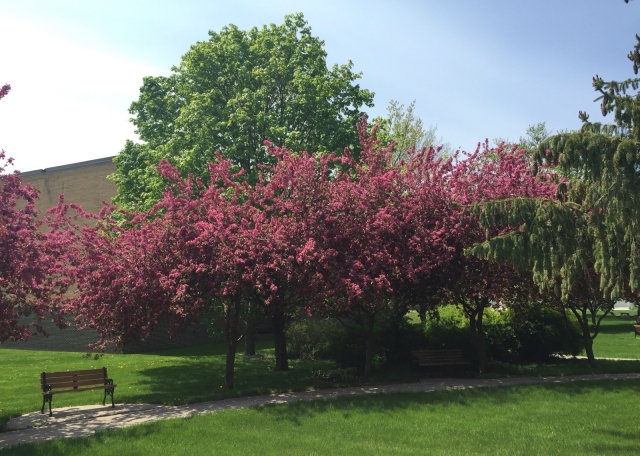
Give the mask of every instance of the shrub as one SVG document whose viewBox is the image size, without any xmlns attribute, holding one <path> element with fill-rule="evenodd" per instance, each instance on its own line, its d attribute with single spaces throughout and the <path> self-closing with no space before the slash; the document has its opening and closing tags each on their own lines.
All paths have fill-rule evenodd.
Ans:
<svg viewBox="0 0 640 456">
<path fill-rule="evenodd" d="M 520 345 L 519 350 L 519 360 L 523 362 L 533 362 L 544 361 L 554 354 L 577 355 L 584 349 L 581 330 L 574 316 L 543 307 L 532 307 L 526 310 L 511 313 L 511 322 Z"/>
<path fill-rule="evenodd" d="M 356 368 L 336 368 L 332 369 L 314 369 L 310 371 L 310 378 L 333 382 L 336 383 L 351 383 L 355 381 L 357 370 Z"/>
<path fill-rule="evenodd" d="M 382 315 L 375 327 L 373 364 L 374 370 L 410 364 L 410 353 L 412 349 L 424 347 L 427 342 L 421 325 L 410 323 L 406 317 L 393 317 Z M 364 367 L 365 341 L 361 329 L 356 327 L 345 327 L 333 333 L 328 352 L 328 358 L 335 361 L 337 365 L 343 368 L 355 368 L 362 374 Z"/>
<path fill-rule="evenodd" d="M 488 358 L 493 360 L 516 363 L 520 360 L 520 344 L 517 333 L 512 323 L 510 315 L 511 311 L 496 311 L 492 309 L 488 309 L 485 313 L 484 321 L 485 339 Z"/>
<path fill-rule="evenodd" d="M 470 338 L 469 327 L 469 323 L 461 309 L 452 305 L 439 307 L 436 317 L 429 319 L 424 326 L 424 330 L 426 345 L 418 348 L 437 349 L 451 349 L 456 348 L 462 350 L 465 357 L 475 361 L 476 355 Z"/>
<path fill-rule="evenodd" d="M 546 360 L 554 354 L 576 355 L 581 352 L 583 347 L 580 329 L 573 317 L 549 308 L 532 306 L 527 309 L 515 311 L 510 310 L 502 311 L 487 309 L 483 319 L 487 354 L 490 359 L 506 362 L 538 362 Z M 443 306 L 438 311 L 439 316 L 427 322 L 425 326 L 426 348 L 458 348 L 473 361 L 477 356 L 469 335 L 469 323 L 460 309 L 455 306 Z"/>
<path fill-rule="evenodd" d="M 290 359 L 312 360 L 328 358 L 329 346 L 335 332 L 341 329 L 339 323 L 334 320 L 311 318 L 302 318 L 292 322 L 287 331 L 287 351 Z"/>
<path fill-rule="evenodd" d="M 555 354 L 578 355 L 582 349 L 581 332 L 574 318 L 548 308 L 533 307 L 515 312 L 511 310 L 499 311 L 486 309 L 483 321 L 485 331 L 487 355 L 490 359 L 506 362 L 541 362 Z M 407 317 L 381 317 L 376 326 L 375 334 L 373 368 L 378 369 L 410 364 L 410 352 L 414 349 L 461 349 L 466 358 L 475 362 L 477 355 L 470 337 L 468 320 L 457 306 L 441 306 L 436 317 L 431 319 L 424 325 L 410 322 Z M 356 327 L 345 327 L 335 320 L 320 320 L 311 318 L 293 322 L 288 331 L 288 348 L 291 358 L 310 359 L 332 359 L 342 369 L 355 368 L 361 374 L 364 367 L 365 342 L 361 329 Z"/>
</svg>

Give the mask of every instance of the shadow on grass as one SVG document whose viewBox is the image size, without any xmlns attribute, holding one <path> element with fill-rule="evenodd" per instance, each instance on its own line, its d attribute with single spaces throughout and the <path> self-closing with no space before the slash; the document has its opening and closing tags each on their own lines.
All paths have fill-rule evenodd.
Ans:
<svg viewBox="0 0 640 456">
<path fill-rule="evenodd" d="M 130 403 L 151 403 L 177 405 L 235 397 L 331 388 L 345 385 L 312 378 L 310 374 L 312 369 L 332 369 L 333 363 L 329 361 L 290 361 L 291 369 L 285 372 L 275 372 L 273 368 L 274 360 L 271 351 L 261 351 L 258 356 L 249 358 L 237 356 L 233 390 L 224 389 L 224 357 L 198 355 L 191 350 L 187 356 L 170 364 L 160 364 L 140 369 L 137 373 L 137 382 L 146 392 L 129 393 L 124 388 L 118 393 L 119 401 Z M 560 376 L 599 373 L 611 373 L 640 372 L 640 361 L 624 361 L 598 360 L 598 368 L 594 371 L 584 359 L 556 359 L 544 364 L 517 365 L 491 364 L 491 373 L 483 376 L 500 378 L 512 376 Z M 364 384 L 406 383 L 415 381 L 415 375 L 408 369 L 393 369 L 391 373 L 380 372 Z M 475 377 L 475 372 L 466 376 Z"/>
<path fill-rule="evenodd" d="M 233 390 L 227 390 L 224 386 L 225 366 L 224 357 L 199 357 L 193 353 L 182 362 L 144 368 L 138 371 L 138 384 L 149 392 L 144 393 L 128 394 L 124 390 L 120 396 L 120 401 L 132 403 L 153 403 L 176 405 L 235 397 L 283 392 L 300 391 L 311 389 L 337 387 L 339 384 L 311 378 L 310 373 L 312 368 L 331 368 L 333 363 L 325 361 L 306 362 L 302 361 L 290 361 L 291 369 L 285 372 L 277 372 L 273 370 L 274 359 L 272 354 L 262 352 L 258 356 L 252 357 L 237 356 L 236 361 Z"/>
<path fill-rule="evenodd" d="M 227 347 L 225 343 L 221 342 L 216 342 L 214 343 L 173 349 L 153 352 L 141 353 L 138 355 L 149 356 L 178 357 L 185 357 L 189 358 L 211 356 L 226 356 Z M 273 343 L 269 341 L 256 341 L 256 351 L 273 350 Z M 242 342 L 238 347 L 237 353 L 241 354 L 244 348 Z"/>
<path fill-rule="evenodd" d="M 633 337 L 634 331 L 633 326 L 636 320 L 632 318 L 620 317 L 606 317 L 600 326 L 600 334 L 629 334 Z"/>
<path fill-rule="evenodd" d="M 379 395 L 374 394 L 296 402 L 288 404 L 270 404 L 257 407 L 258 412 L 278 421 L 287 421 L 296 426 L 302 426 L 301 421 L 324 413 L 338 411 L 347 419 L 353 415 L 374 413 L 381 415 L 391 415 L 397 412 L 426 406 L 443 413 L 452 406 L 468 407 L 479 402 L 492 406 L 518 403 L 529 394 L 534 394 L 538 391 L 542 391 L 544 396 L 549 392 L 576 398 L 586 393 L 597 392 L 609 393 L 622 392 L 633 397 L 640 395 L 640 380 L 621 380 L 619 381 L 585 381 L 557 384 L 521 385 L 415 393 L 394 393 Z"/>
<path fill-rule="evenodd" d="M 322 414 L 338 412 L 345 419 L 356 419 L 358 415 L 379 414 L 383 420 L 387 416 L 392 419 L 394 413 L 425 407 L 436 413 L 452 413 L 448 409 L 455 406 L 469 407 L 478 403 L 487 408 L 509 404 L 513 405 L 531 397 L 535 400 L 553 395 L 560 396 L 568 396 L 571 403 L 580 403 L 582 394 L 591 394 L 593 398 L 605 394 L 620 393 L 626 396 L 637 397 L 640 392 L 640 380 L 622 381 L 576 382 L 563 384 L 552 384 L 456 390 L 427 393 L 399 393 L 380 395 L 365 395 L 287 404 L 276 404 L 256 407 L 257 413 L 268 420 L 274 420 L 288 423 L 295 427 L 302 427 L 302 421 Z M 8 449 L 4 454 L 27 455 L 48 455 L 55 456 L 72 454 L 85 454 L 99 446 L 108 446 L 112 440 L 119 441 L 134 441 L 165 432 L 170 428 L 159 422 L 140 426 L 97 432 L 94 437 L 63 441 L 56 441 Z M 586 453 L 606 454 L 635 453 L 637 449 L 637 437 L 635 433 L 610 430 L 596 430 L 595 432 L 609 437 L 614 443 L 585 444 Z M 189 425 L 189 420 L 175 420 L 170 429 Z"/>
<path fill-rule="evenodd" d="M 83 437 L 68 439 L 60 439 L 44 442 L 40 442 L 32 444 L 24 444 L 2 450 L 2 455 L 31 456 L 63 456 L 81 454 L 87 454 L 101 446 L 108 446 L 112 438 L 124 441 L 134 441 L 167 431 L 160 422 L 153 422 L 140 426 L 132 426 L 118 429 L 100 430 L 89 437 Z"/>
<path fill-rule="evenodd" d="M 488 373 L 481 376 L 485 378 L 490 378 L 508 376 L 558 376 L 623 373 L 635 373 L 640 372 L 640 360 L 616 360 L 598 359 L 596 369 L 592 368 L 586 359 L 560 358 L 553 358 L 544 363 L 518 364 L 512 364 L 496 362 L 490 362 Z"/>
<path fill-rule="evenodd" d="M 608 437 L 609 437 L 609 440 L 615 439 L 621 442 L 614 444 L 602 444 L 592 445 L 591 448 L 595 454 L 604 454 L 608 455 L 615 454 L 637 454 L 639 450 L 638 439 L 638 433 L 624 432 L 613 430 L 596 430 L 595 433 Z"/>
</svg>

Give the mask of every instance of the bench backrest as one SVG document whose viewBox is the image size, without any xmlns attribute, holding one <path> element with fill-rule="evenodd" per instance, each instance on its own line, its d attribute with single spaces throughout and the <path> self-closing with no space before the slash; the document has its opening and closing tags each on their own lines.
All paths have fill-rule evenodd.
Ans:
<svg viewBox="0 0 640 456">
<path fill-rule="evenodd" d="M 411 352 L 411 356 L 414 361 L 418 361 L 422 362 L 429 361 L 452 360 L 464 360 L 463 355 L 461 349 L 438 349 L 434 350 L 415 350 Z"/>
<path fill-rule="evenodd" d="M 46 389 L 76 389 L 83 386 L 103 385 L 106 384 L 107 374 L 106 367 L 98 369 L 61 372 L 41 372 L 41 386 L 43 391 Z"/>
</svg>

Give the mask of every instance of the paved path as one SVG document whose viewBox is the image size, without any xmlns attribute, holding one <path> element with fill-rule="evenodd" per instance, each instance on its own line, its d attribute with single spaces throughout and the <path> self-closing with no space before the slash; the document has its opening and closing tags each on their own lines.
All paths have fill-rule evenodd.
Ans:
<svg viewBox="0 0 640 456">
<path fill-rule="evenodd" d="M 194 415 L 274 403 L 289 403 L 299 401 L 355 395 L 403 392 L 428 392 L 452 389 L 460 389 L 517 385 L 560 383 L 595 380 L 617 380 L 640 379 L 640 373 L 635 374 L 608 374 L 554 377 L 533 377 L 490 379 L 456 379 L 452 378 L 428 379 L 415 383 L 343 388 L 235 398 L 178 406 L 169 406 L 142 404 L 117 404 L 115 410 L 108 406 L 91 406 L 71 407 L 54 409 L 54 416 L 50 418 L 37 412 L 27 414 L 9 421 L 5 432 L 0 432 L 0 449 L 26 442 L 33 442 L 61 438 L 69 438 L 90 435 L 97 430 L 115 428 L 144 423 L 167 418 L 184 418 Z"/>
</svg>

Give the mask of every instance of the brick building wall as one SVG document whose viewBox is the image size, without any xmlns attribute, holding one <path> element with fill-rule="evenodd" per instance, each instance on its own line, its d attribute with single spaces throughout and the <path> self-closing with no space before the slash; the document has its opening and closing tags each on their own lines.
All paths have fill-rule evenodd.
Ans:
<svg viewBox="0 0 640 456">
<path fill-rule="evenodd" d="M 21 173 L 24 183 L 29 183 L 40 191 L 40 195 L 35 204 L 39 214 L 44 214 L 49 209 L 57 204 L 59 195 L 64 194 L 66 203 L 77 203 L 86 211 L 96 213 L 100 211 L 103 201 L 109 202 L 117 194 L 115 183 L 106 177 L 115 172 L 115 165 L 112 161 L 114 157 L 105 158 Z"/>
</svg>

